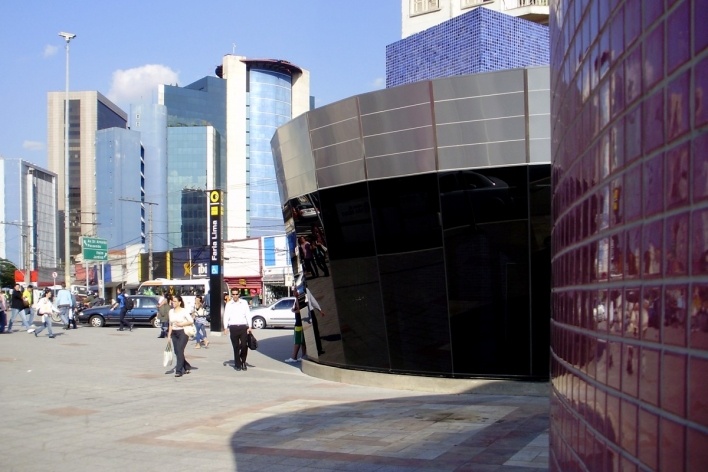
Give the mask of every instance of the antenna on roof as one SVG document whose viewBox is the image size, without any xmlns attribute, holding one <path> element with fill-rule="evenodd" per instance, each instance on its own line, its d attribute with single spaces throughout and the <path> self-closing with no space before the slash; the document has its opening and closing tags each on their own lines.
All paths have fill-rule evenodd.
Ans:
<svg viewBox="0 0 708 472">
<path fill-rule="evenodd" d="M 232 54 L 235 55 L 236 45 L 236 43 L 232 43 Z"/>
</svg>

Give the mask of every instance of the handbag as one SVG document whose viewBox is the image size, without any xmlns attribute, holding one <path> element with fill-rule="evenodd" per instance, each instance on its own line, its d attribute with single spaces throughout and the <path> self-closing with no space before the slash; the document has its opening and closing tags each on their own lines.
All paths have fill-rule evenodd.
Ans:
<svg viewBox="0 0 708 472">
<path fill-rule="evenodd" d="M 254 335 L 251 333 L 248 334 L 247 342 L 248 348 L 252 350 L 257 350 L 258 348 L 258 342 Z"/>
<path fill-rule="evenodd" d="M 192 324 L 183 327 L 184 332 L 190 339 L 195 337 L 196 335 L 196 328 L 194 324 Z"/>
<path fill-rule="evenodd" d="M 196 327 L 193 320 L 190 315 L 188 320 L 192 321 L 192 324 L 183 327 L 184 333 L 191 339 L 195 337 L 196 335 Z"/>
<path fill-rule="evenodd" d="M 168 341 L 165 348 L 163 352 L 163 367 L 167 367 L 171 365 L 172 365 L 174 356 L 173 355 L 172 345 L 170 341 Z"/>
</svg>

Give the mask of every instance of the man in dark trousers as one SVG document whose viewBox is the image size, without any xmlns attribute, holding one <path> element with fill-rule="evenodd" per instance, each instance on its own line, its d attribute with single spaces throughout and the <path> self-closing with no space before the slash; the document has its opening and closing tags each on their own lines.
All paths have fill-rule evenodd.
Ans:
<svg viewBox="0 0 708 472">
<path fill-rule="evenodd" d="M 133 328 L 133 324 L 129 324 L 125 319 L 127 311 L 126 296 L 122 288 L 118 287 L 117 290 L 118 294 L 116 300 L 111 309 L 113 310 L 119 307 L 120 310 L 119 325 L 118 331 L 124 331 L 124 326 L 126 326 L 131 332 Z"/>
<path fill-rule="evenodd" d="M 12 326 L 15 318 L 18 314 L 26 330 L 30 330 L 32 328 L 27 319 L 25 312 L 26 307 L 23 298 L 23 292 L 19 283 L 16 283 L 13 290 L 10 301 L 11 315 L 9 319 L 7 332 L 12 333 Z"/>
</svg>

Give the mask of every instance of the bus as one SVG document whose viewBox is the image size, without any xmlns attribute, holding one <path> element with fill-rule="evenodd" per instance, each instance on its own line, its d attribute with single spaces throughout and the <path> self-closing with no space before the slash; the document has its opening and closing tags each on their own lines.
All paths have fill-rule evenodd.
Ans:
<svg viewBox="0 0 708 472">
<path fill-rule="evenodd" d="M 164 294 L 181 295 L 185 305 L 185 308 L 191 312 L 194 306 L 196 296 L 208 296 L 210 285 L 210 279 L 206 278 L 194 279 L 169 279 L 160 278 L 143 282 L 139 287 L 137 291 L 137 295 L 151 295 L 159 297 Z M 222 293 L 229 293 L 229 286 L 224 282 L 222 289 Z"/>
</svg>

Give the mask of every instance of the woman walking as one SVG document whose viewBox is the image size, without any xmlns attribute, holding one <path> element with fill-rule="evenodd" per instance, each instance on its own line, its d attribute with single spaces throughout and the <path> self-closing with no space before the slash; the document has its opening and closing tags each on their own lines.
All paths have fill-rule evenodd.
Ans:
<svg viewBox="0 0 708 472">
<path fill-rule="evenodd" d="M 195 298 L 194 317 L 196 330 L 195 343 L 194 348 L 199 349 L 202 347 L 207 348 L 210 342 L 207 340 L 206 323 L 206 311 L 203 305 L 202 296 L 196 296 Z"/>
<path fill-rule="evenodd" d="M 51 316 L 54 311 L 58 311 L 53 308 L 52 298 L 53 294 L 51 290 L 47 290 L 42 298 L 37 302 L 37 312 L 41 317 L 42 325 L 34 331 L 35 338 L 46 327 L 48 331 L 48 338 L 54 338 L 55 336 L 52 329 L 52 320 Z"/>
<path fill-rule="evenodd" d="M 176 357 L 175 373 L 175 377 L 180 377 L 184 374 L 189 374 L 191 370 L 191 365 L 185 360 L 185 349 L 188 342 L 188 337 L 184 332 L 184 327 L 195 323 L 186 309 L 181 295 L 173 295 L 171 300 L 173 308 L 169 311 L 169 326 L 167 338 L 172 340 L 173 344 L 173 350 Z"/>
</svg>

